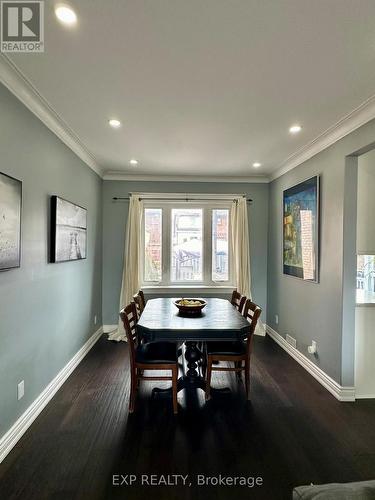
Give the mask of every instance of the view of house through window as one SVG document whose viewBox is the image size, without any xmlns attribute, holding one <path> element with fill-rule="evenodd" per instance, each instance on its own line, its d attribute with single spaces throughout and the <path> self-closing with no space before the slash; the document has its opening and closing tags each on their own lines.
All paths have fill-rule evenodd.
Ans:
<svg viewBox="0 0 375 500">
<path fill-rule="evenodd" d="M 171 281 L 175 282 L 184 281 L 202 281 L 202 240 L 203 216 L 202 209 L 187 209 L 172 209 L 171 225 L 172 235 L 172 258 Z"/>
<path fill-rule="evenodd" d="M 213 281 L 227 281 L 229 277 L 228 257 L 229 253 L 229 209 L 214 209 L 212 212 L 212 277 Z"/>
<path fill-rule="evenodd" d="M 375 298 L 375 255 L 357 255 L 357 277 L 356 281 L 357 293 L 357 299 L 360 303 Z"/>
<path fill-rule="evenodd" d="M 145 219 L 145 226 L 144 243 L 145 247 L 144 262 L 144 271 L 145 281 L 161 281 L 162 277 L 162 209 L 145 209 L 144 217 Z"/>
<path fill-rule="evenodd" d="M 166 285 L 176 283 L 200 283 L 210 285 L 220 282 L 230 282 L 230 273 L 229 208 L 217 208 L 207 204 L 197 208 L 182 206 L 173 206 L 168 204 L 153 208 L 145 207 L 144 216 L 144 272 L 143 281 Z"/>
</svg>

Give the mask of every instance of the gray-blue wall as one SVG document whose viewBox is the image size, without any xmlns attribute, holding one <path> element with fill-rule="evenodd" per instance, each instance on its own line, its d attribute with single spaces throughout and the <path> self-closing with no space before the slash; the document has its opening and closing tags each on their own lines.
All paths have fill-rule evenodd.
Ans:
<svg viewBox="0 0 375 500">
<path fill-rule="evenodd" d="M 11 94 L 0 84 L 0 171 L 23 181 L 22 240 L 22 268 L 0 273 L 0 437 L 4 434 L 101 324 L 102 292 L 102 211 L 101 206 L 102 180 L 90 169 Z M 88 260 L 57 264 L 48 264 L 49 196 L 57 194 L 88 209 Z M 17 402 L 17 385 L 21 380 L 25 380 L 25 397 Z M 94 325 L 94 314 L 98 316 L 98 324 Z"/>
<path fill-rule="evenodd" d="M 355 156 L 375 140 L 375 120 L 358 129 L 296 168 L 270 183 L 269 204 L 269 218 L 267 323 L 284 337 L 287 333 L 297 339 L 297 349 L 307 356 L 337 382 L 347 386 L 354 385 L 354 327 L 356 252 L 355 244 L 356 226 L 356 159 L 350 156 Z M 308 178 L 321 174 L 320 261 L 320 281 L 316 284 L 283 275 L 282 268 L 282 200 L 283 190 Z M 315 339 L 318 344 L 318 356 L 309 355 L 306 348 Z M 275 315 L 279 315 L 279 325 L 275 321 Z"/>
<path fill-rule="evenodd" d="M 103 186 L 103 323 L 109 325 L 116 324 L 118 320 L 119 299 L 122 276 L 124 247 L 125 229 L 128 210 L 128 202 L 112 201 L 113 196 L 128 196 L 128 192 L 198 193 L 244 193 L 254 201 L 248 208 L 249 220 L 252 282 L 253 299 L 262 306 L 264 312 L 262 318 L 266 319 L 267 255 L 268 197 L 268 184 L 226 183 L 154 182 L 115 181 L 104 181 Z"/>
</svg>

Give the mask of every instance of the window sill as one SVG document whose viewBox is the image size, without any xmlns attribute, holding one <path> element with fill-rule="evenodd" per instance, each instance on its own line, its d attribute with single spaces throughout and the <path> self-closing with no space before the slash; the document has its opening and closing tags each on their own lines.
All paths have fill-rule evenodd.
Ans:
<svg viewBox="0 0 375 500">
<path fill-rule="evenodd" d="M 375 292 L 367 292 L 363 290 L 357 290 L 356 301 L 356 306 L 359 307 L 367 307 L 365 306 L 374 307 L 375 305 Z"/>
<path fill-rule="evenodd" d="M 173 293 L 182 294 L 198 294 L 202 293 L 206 294 L 215 292 L 217 294 L 231 294 L 235 287 L 226 285 L 224 286 L 218 286 L 196 285 L 174 285 L 164 286 L 153 285 L 149 286 L 141 286 L 142 290 L 146 293 L 171 294 Z"/>
</svg>

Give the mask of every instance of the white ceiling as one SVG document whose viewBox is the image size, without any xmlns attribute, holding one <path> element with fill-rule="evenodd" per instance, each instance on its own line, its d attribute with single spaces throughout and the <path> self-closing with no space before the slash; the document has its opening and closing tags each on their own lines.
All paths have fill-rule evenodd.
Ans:
<svg viewBox="0 0 375 500">
<path fill-rule="evenodd" d="M 58 114 L 78 136 L 104 170 L 151 175 L 242 176 L 270 174 L 279 168 L 287 158 L 350 112 L 375 93 L 375 0 L 86 0 L 72 0 L 70 4 L 78 14 L 79 24 L 70 30 L 57 22 L 53 9 L 55 2 L 46 1 L 45 54 L 13 54 L 10 58 Z M 296 136 L 289 135 L 288 127 L 296 122 L 303 124 L 303 131 Z M 119 130 L 110 129 L 107 122 L 110 117 L 119 118 L 123 124 Z M 140 161 L 136 168 L 127 163 L 132 157 Z M 263 166 L 255 171 L 250 164 L 261 161 Z"/>
</svg>

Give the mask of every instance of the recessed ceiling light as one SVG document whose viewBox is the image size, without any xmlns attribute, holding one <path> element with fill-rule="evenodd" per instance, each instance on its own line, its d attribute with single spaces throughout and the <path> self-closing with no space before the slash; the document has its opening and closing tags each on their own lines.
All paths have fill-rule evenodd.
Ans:
<svg viewBox="0 0 375 500">
<path fill-rule="evenodd" d="M 254 162 L 253 165 L 254 168 L 258 168 L 261 167 L 261 163 L 257 162 Z"/>
<path fill-rule="evenodd" d="M 289 128 L 289 132 L 293 134 L 295 134 L 301 131 L 302 127 L 300 125 L 296 124 L 294 125 Z"/>
<path fill-rule="evenodd" d="M 134 166 L 138 165 L 138 161 L 135 159 L 131 159 L 129 163 Z"/>
<path fill-rule="evenodd" d="M 77 21 L 77 16 L 73 9 L 67 5 L 63 4 L 58 4 L 55 8 L 55 12 L 56 16 L 60 22 L 66 25 L 71 26 L 75 25 Z"/>
<path fill-rule="evenodd" d="M 113 128 L 119 128 L 121 126 L 121 122 L 119 120 L 115 119 L 110 119 L 109 121 L 109 125 Z"/>
</svg>

